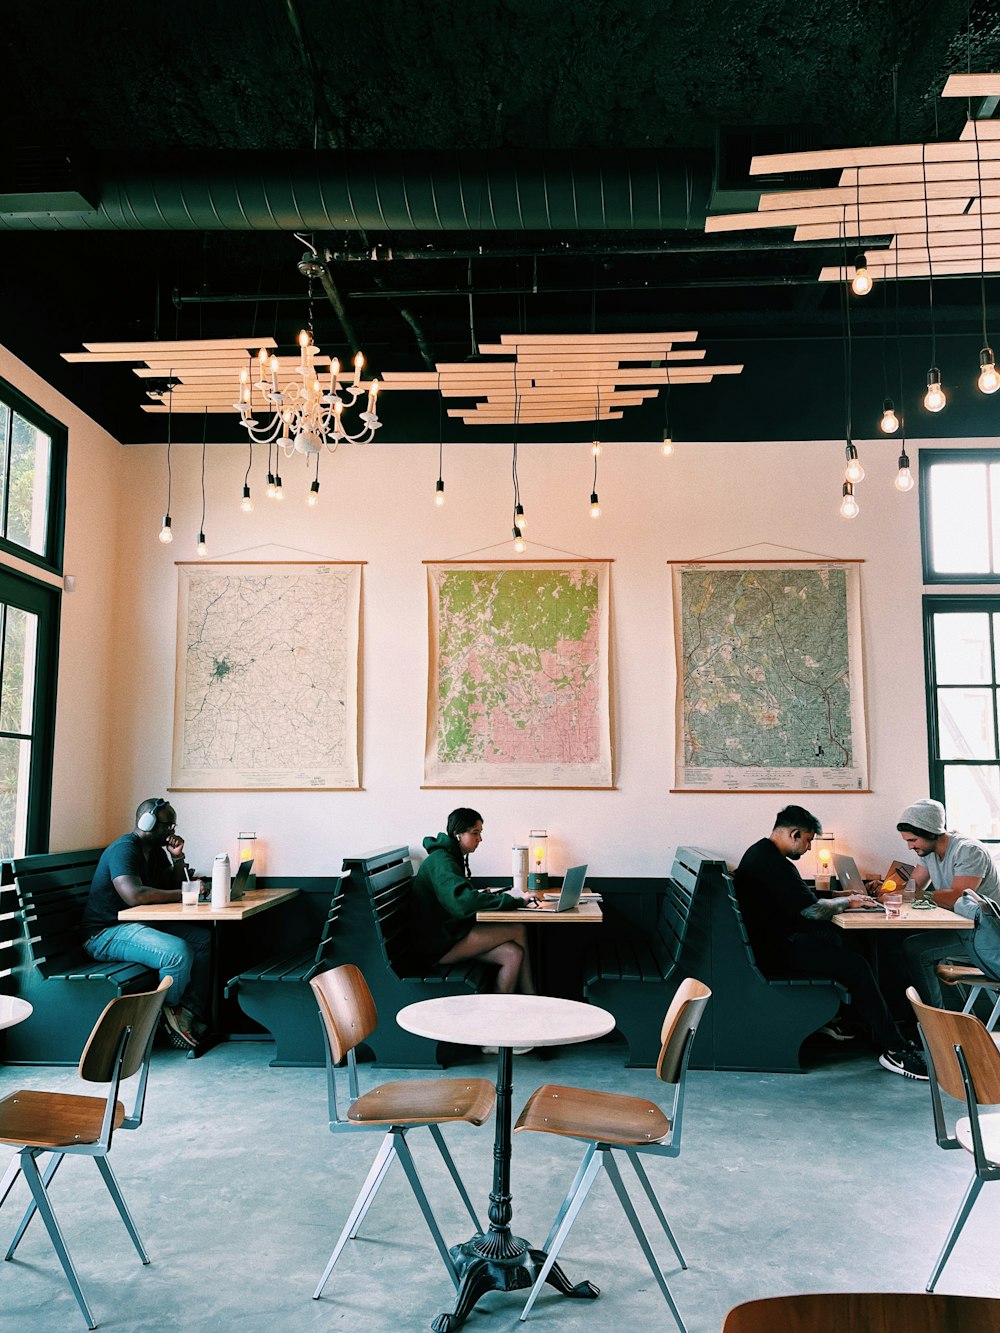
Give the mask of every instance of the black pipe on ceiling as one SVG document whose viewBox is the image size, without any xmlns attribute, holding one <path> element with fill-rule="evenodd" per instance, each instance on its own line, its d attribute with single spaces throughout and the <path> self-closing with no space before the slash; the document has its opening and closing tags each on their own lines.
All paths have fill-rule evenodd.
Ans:
<svg viewBox="0 0 1000 1333">
<path fill-rule="evenodd" d="M 545 152 L 358 152 L 322 151 L 269 153 L 242 151 L 152 155 L 93 154 L 86 160 L 63 155 L 59 179 L 48 182 L 34 170 L 20 183 L 6 175 L 0 195 L 0 230 L 226 231 L 349 230 L 409 232 L 456 232 L 703 229 L 711 188 L 711 156 L 653 150 Z"/>
</svg>

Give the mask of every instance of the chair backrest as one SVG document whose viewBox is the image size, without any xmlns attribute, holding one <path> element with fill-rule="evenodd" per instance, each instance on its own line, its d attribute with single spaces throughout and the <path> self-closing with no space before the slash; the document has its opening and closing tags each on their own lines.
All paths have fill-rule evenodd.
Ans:
<svg viewBox="0 0 1000 1333">
<path fill-rule="evenodd" d="M 93 877 L 102 849 L 98 848 L 67 853 L 36 855 L 16 859 L 10 863 L 32 958 L 45 974 L 70 963 L 82 956 L 80 925 Z"/>
<path fill-rule="evenodd" d="M 692 978 L 686 978 L 680 983 L 666 1014 L 661 1030 L 661 1049 L 656 1069 L 657 1075 L 664 1083 L 677 1084 L 682 1072 L 685 1048 L 689 1038 L 692 1042 L 712 991 L 701 982 Z"/>
<path fill-rule="evenodd" d="M 377 1011 L 369 989 L 360 970 L 352 964 L 344 964 L 312 978 L 310 984 L 315 994 L 334 1060 L 337 1065 L 358 1045 L 374 1032 L 377 1025 Z"/>
<path fill-rule="evenodd" d="M 917 1293 L 835 1293 L 779 1296 L 748 1301 L 730 1310 L 723 1326 L 723 1333 L 876 1333 L 974 1333 L 995 1333 L 1000 1324 L 1000 1301 L 994 1299 Z"/>
<path fill-rule="evenodd" d="M 955 1051 L 956 1046 L 961 1047 L 975 1088 L 977 1104 L 982 1105 L 1000 1104 L 1000 1052 L 982 1022 L 973 1015 L 953 1012 L 931 1007 L 922 1002 L 914 988 L 909 987 L 907 994 L 923 1032 L 937 1082 L 953 1098 L 964 1101 L 966 1097 L 965 1087 Z"/>
<path fill-rule="evenodd" d="M 109 1002 L 95 1024 L 81 1056 L 78 1071 L 82 1080 L 97 1083 L 109 1083 L 115 1078 L 115 1061 L 122 1035 L 126 1028 L 131 1028 L 119 1077 L 124 1080 L 133 1076 L 143 1065 L 156 1024 L 172 981 L 169 976 L 163 978 L 155 991 L 125 995 Z"/>
<path fill-rule="evenodd" d="M 383 857 L 374 865 L 363 864 L 362 871 L 365 884 L 370 899 L 376 932 L 384 961 L 389 970 L 398 976 L 405 976 L 412 966 L 413 933 L 411 923 L 411 901 L 413 868 L 405 848 L 392 859 Z"/>
</svg>

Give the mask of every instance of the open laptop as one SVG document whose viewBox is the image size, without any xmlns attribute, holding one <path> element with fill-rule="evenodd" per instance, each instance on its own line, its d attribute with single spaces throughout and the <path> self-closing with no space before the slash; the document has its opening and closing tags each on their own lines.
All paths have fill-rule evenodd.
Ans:
<svg viewBox="0 0 1000 1333">
<path fill-rule="evenodd" d="M 868 898 L 871 906 L 859 910 L 882 910 L 882 906 L 873 891 L 868 888 L 863 879 L 853 858 L 847 855 L 834 854 L 834 864 L 840 887 L 840 893 Z"/>
<path fill-rule="evenodd" d="M 575 909 L 579 905 L 588 867 L 585 863 L 584 865 L 568 868 L 565 873 L 561 890 L 558 900 L 540 903 L 536 910 L 540 911 L 560 913 Z"/>
<path fill-rule="evenodd" d="M 238 870 L 231 882 L 230 895 L 230 900 L 234 901 L 242 898 L 248 886 L 248 882 L 253 865 L 253 858 L 240 862 Z"/>
</svg>

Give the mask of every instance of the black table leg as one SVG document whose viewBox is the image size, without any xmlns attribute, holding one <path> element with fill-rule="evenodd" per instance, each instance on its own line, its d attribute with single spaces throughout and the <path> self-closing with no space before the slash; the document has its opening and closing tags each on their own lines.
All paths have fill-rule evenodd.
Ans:
<svg viewBox="0 0 1000 1333">
<path fill-rule="evenodd" d="M 545 1251 L 530 1248 L 526 1241 L 511 1233 L 512 1199 L 510 1191 L 510 1169 L 512 1138 L 512 1049 L 501 1046 L 498 1057 L 494 1174 L 489 1210 L 490 1226 L 486 1233 L 480 1233 L 450 1251 L 460 1282 L 454 1311 L 437 1316 L 431 1326 L 435 1333 L 449 1333 L 462 1327 L 482 1295 L 488 1291 L 512 1291 L 531 1288 L 547 1257 Z M 587 1299 L 597 1298 L 600 1289 L 586 1281 L 573 1285 L 555 1263 L 546 1280 L 564 1295 Z"/>
</svg>

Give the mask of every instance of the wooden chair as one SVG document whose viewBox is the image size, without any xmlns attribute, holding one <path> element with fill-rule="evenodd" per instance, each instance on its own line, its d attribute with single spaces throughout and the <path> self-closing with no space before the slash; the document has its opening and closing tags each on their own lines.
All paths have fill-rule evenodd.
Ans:
<svg viewBox="0 0 1000 1333">
<path fill-rule="evenodd" d="M 984 992 L 994 999 L 993 1009 L 985 1024 L 988 1031 L 992 1031 L 1000 1017 L 1000 982 L 990 977 L 980 969 L 972 965 L 944 962 L 937 964 L 936 971 L 938 978 L 943 984 L 968 987 L 968 993 L 962 1012 L 973 1013 L 978 996 Z"/>
<path fill-rule="evenodd" d="M 515 1126 L 515 1132 L 530 1131 L 578 1139 L 588 1144 L 579 1168 L 542 1248 L 548 1253 L 520 1317 L 526 1319 L 601 1168 L 605 1168 L 639 1244 L 682 1333 L 685 1327 L 623 1182 L 613 1154 L 624 1151 L 683 1269 L 687 1266 L 639 1158 L 641 1154 L 671 1157 L 679 1156 L 685 1081 L 693 1040 L 711 992 L 702 982 L 689 978 L 680 983 L 662 1024 L 660 1052 L 656 1075 L 674 1091 L 668 1114 L 656 1103 L 639 1097 L 546 1084 L 530 1096 Z"/>
<path fill-rule="evenodd" d="M 384 1131 L 384 1138 L 312 1298 L 319 1298 L 348 1239 L 354 1238 L 394 1158 L 398 1157 L 453 1284 L 458 1287 L 458 1275 L 417 1174 L 406 1139 L 407 1130 L 427 1126 L 478 1232 L 483 1231 L 464 1185 L 441 1134 L 440 1125 L 463 1121 L 480 1127 L 488 1120 L 495 1103 L 494 1087 L 485 1079 L 425 1079 L 383 1083 L 360 1096 L 355 1049 L 373 1033 L 377 1024 L 376 1007 L 364 978 L 355 965 L 345 964 L 312 978 L 309 983 L 315 993 L 326 1040 L 330 1132 Z M 336 1066 L 346 1060 L 350 1103 L 344 1116 L 338 1111 Z"/>
<path fill-rule="evenodd" d="M 98 1019 L 80 1059 L 78 1073 L 85 1082 L 109 1085 L 105 1098 L 25 1090 L 15 1092 L 0 1101 L 0 1142 L 20 1146 L 0 1183 L 0 1207 L 5 1201 L 18 1175 L 23 1174 L 33 1197 L 5 1257 L 10 1260 L 36 1210 L 40 1212 L 58 1257 L 89 1328 L 96 1328 L 46 1189 L 66 1155 L 92 1156 L 144 1265 L 150 1263 L 108 1160 L 115 1129 L 136 1129 L 142 1122 L 152 1043 L 161 1010 L 172 979 L 165 976 L 156 991 L 126 996 L 110 1001 Z M 137 1075 L 132 1108 L 128 1115 L 118 1097 L 120 1083 Z M 52 1154 L 43 1176 L 38 1169 L 38 1159 L 43 1152 Z"/>
<path fill-rule="evenodd" d="M 995 1333 L 1000 1324 L 1000 1301 L 987 1298 L 931 1295 L 919 1293 L 833 1293 L 782 1296 L 752 1300 L 735 1307 L 726 1317 L 722 1333 L 876 1333 L 960 1333 Z"/>
<path fill-rule="evenodd" d="M 942 1149 L 963 1148 L 973 1156 L 974 1172 L 925 1289 L 931 1293 L 985 1182 L 1000 1179 L 1000 1113 L 981 1115 L 978 1107 L 1000 1104 L 1000 1050 L 982 1022 L 974 1016 L 933 1008 L 923 1003 L 912 986 L 906 992 L 915 1011 L 931 1077 L 930 1083 L 936 1140 Z M 948 1133 L 941 1097 L 941 1089 L 957 1101 L 965 1101 L 969 1116 L 957 1119 L 953 1135 Z"/>
</svg>

